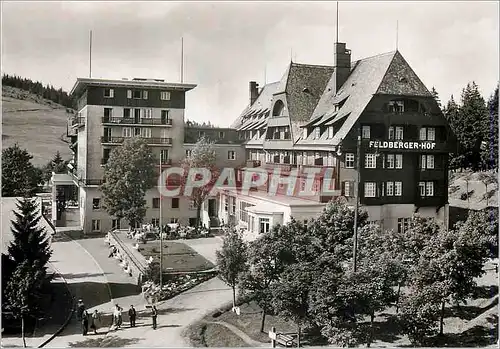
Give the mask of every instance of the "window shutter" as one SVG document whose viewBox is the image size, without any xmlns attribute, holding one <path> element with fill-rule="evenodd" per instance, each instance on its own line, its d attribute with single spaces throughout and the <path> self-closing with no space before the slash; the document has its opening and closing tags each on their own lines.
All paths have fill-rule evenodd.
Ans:
<svg viewBox="0 0 500 349">
<path fill-rule="evenodd" d="M 348 196 L 348 193 L 346 193 L 346 183 L 345 181 L 341 183 L 341 195 L 344 196 Z"/>
<path fill-rule="evenodd" d="M 148 92 L 149 91 L 145 90 L 143 92 L 143 99 L 146 99 L 144 100 L 148 99 Z"/>
<path fill-rule="evenodd" d="M 114 89 L 110 89 L 110 98 L 114 98 Z"/>
<path fill-rule="evenodd" d="M 132 90 L 127 90 L 127 98 L 130 99 L 132 98 Z"/>
</svg>

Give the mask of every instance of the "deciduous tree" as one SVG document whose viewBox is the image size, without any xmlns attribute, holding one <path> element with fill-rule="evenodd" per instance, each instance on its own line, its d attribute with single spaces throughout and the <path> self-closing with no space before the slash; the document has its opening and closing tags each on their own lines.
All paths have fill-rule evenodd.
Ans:
<svg viewBox="0 0 500 349">
<path fill-rule="evenodd" d="M 231 287 L 233 291 L 233 307 L 236 306 L 236 287 L 238 284 L 240 278 L 247 269 L 248 266 L 247 261 L 247 247 L 240 234 L 233 228 L 229 228 L 225 233 L 221 250 L 216 251 L 217 264 L 219 275 L 223 281 Z"/>
<path fill-rule="evenodd" d="M 41 170 L 37 168 L 31 163 L 32 155 L 28 153 L 28 151 L 19 147 L 17 143 L 13 146 L 3 149 L 2 154 L 2 196 L 7 197 L 12 197 L 31 196 L 40 191 L 39 187 L 43 182 L 43 174 Z"/>
<path fill-rule="evenodd" d="M 150 148 L 144 139 L 136 138 L 126 139 L 123 145 L 111 152 L 110 157 L 105 167 L 104 176 L 104 182 L 101 187 L 103 195 L 103 206 L 109 215 L 117 217 L 119 219 L 125 218 L 131 227 L 134 227 L 137 223 L 141 223 L 144 218 L 146 211 L 146 202 L 145 198 L 146 191 L 157 184 L 158 174 L 156 167 L 157 162 Z"/>
<path fill-rule="evenodd" d="M 208 197 L 219 175 L 220 171 L 216 166 L 216 152 L 214 146 L 214 142 L 209 141 L 206 137 L 201 137 L 195 145 L 188 156 L 182 161 L 182 166 L 185 174 L 182 178 L 182 183 L 185 191 L 188 184 L 188 174 L 195 169 L 206 169 L 210 175 L 210 178 L 207 183 L 198 187 L 192 188 L 191 196 L 191 200 L 197 211 L 196 222 L 198 228 L 201 224 L 201 208 L 203 203 Z M 197 180 L 201 180 L 201 178 L 192 178 Z M 197 177 L 202 176 L 199 173 Z"/>
</svg>

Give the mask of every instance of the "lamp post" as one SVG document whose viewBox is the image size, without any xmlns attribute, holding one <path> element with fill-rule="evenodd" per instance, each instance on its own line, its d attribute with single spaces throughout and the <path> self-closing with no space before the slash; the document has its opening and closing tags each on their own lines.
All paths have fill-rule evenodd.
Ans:
<svg viewBox="0 0 500 349">
<path fill-rule="evenodd" d="M 357 270 L 357 260 L 358 226 L 358 221 L 359 199 L 360 173 L 361 167 L 361 159 L 360 161 L 361 153 L 361 125 L 358 131 L 357 144 L 356 167 L 357 172 L 356 176 L 355 187 L 355 204 L 354 227 L 354 231 L 353 254 L 353 271 L 356 272 Z"/>
<path fill-rule="evenodd" d="M 161 190 L 159 190 L 160 197 L 158 198 L 160 199 L 159 206 L 159 221 L 160 243 L 160 276 L 160 290 L 162 289 L 163 283 L 163 235 L 162 214 L 162 199 Z M 160 175 L 161 175 L 162 167 L 162 154 L 160 150 L 160 163 L 159 167 L 160 171 Z"/>
</svg>

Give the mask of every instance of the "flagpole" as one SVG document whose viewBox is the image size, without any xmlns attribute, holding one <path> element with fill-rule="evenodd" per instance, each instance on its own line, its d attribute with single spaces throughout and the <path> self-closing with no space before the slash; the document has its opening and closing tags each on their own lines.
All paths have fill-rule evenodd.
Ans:
<svg viewBox="0 0 500 349">
<path fill-rule="evenodd" d="M 163 235 L 162 214 L 162 197 L 160 188 L 159 187 L 160 200 L 159 207 L 160 211 L 159 216 L 159 221 L 160 241 L 160 289 L 162 289 L 163 283 Z M 160 171 L 160 175 L 161 175 L 162 167 L 162 154 L 160 150 L 160 158 L 159 156 L 160 162 L 159 167 Z"/>
</svg>

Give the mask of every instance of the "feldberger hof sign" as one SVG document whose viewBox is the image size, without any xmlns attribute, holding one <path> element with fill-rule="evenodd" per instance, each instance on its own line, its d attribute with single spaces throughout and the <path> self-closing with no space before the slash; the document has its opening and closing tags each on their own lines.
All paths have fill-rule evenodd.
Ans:
<svg viewBox="0 0 500 349">
<path fill-rule="evenodd" d="M 434 142 L 422 141 L 418 142 L 388 141 L 369 141 L 369 148 L 392 149 L 409 149 L 424 150 L 428 150 L 435 149 L 436 143 Z"/>
</svg>

